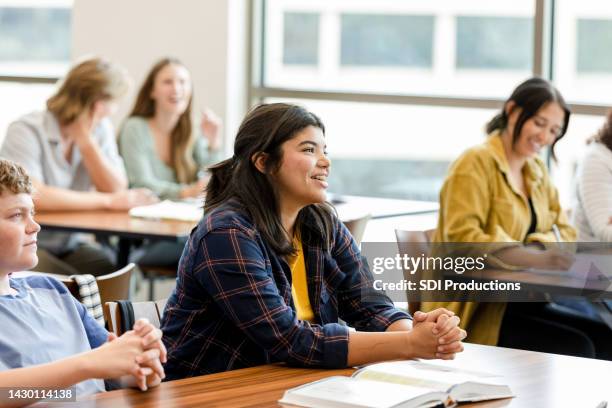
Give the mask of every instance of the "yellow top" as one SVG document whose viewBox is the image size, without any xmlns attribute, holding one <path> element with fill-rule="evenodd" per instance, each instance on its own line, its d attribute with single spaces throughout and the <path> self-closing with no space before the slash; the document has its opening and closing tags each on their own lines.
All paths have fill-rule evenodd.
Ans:
<svg viewBox="0 0 612 408">
<path fill-rule="evenodd" d="M 531 222 L 531 215 L 528 199 L 509 180 L 509 167 L 501 138 L 497 132 L 489 136 L 485 143 L 467 150 L 452 164 L 440 194 L 440 209 L 437 227 L 433 242 L 497 243 L 495 248 L 500 249 L 500 243 L 506 243 L 510 246 L 518 245 L 522 242 L 556 242 L 552 227 L 555 223 L 560 231 L 562 241 L 575 243 L 576 233 L 561 208 L 557 191 L 550 179 L 545 165 L 539 158 L 529 159 L 523 169 L 525 184 L 533 205 L 537 220 L 535 232 L 527 235 Z M 503 315 L 506 307 L 504 303 L 450 302 L 426 302 L 421 307 L 425 312 L 442 306 L 454 311 L 461 319 L 461 326 L 467 330 L 469 342 L 493 345 L 497 344 Z M 513 267 L 496 262 L 495 267 Z"/>
<path fill-rule="evenodd" d="M 294 304 L 296 308 L 298 320 L 314 321 L 314 313 L 309 299 L 306 275 L 306 271 L 305 260 L 301 240 L 296 235 L 293 244 L 297 251 L 296 255 L 288 257 L 288 263 L 290 267 L 292 276 L 292 295 Z"/>
</svg>

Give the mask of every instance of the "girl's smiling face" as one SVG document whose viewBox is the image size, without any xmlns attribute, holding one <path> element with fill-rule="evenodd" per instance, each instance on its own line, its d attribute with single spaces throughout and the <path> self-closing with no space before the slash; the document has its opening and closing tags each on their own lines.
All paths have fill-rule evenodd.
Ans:
<svg viewBox="0 0 612 408">
<path fill-rule="evenodd" d="M 565 113 L 559 104 L 555 102 L 549 102 L 540 108 L 535 115 L 526 120 L 522 128 L 518 139 L 513 147 L 514 152 L 521 157 L 530 158 L 537 156 L 540 152 L 542 148 L 552 145 L 562 132 L 564 124 Z M 513 135 L 516 122 L 521 111 L 520 107 L 510 107 L 511 111 L 509 115 L 508 124 L 508 131 L 509 135 Z"/>
<path fill-rule="evenodd" d="M 318 127 L 308 126 L 299 132 L 292 138 L 282 144 L 282 157 L 280 166 L 273 174 L 273 179 L 278 189 L 281 202 L 289 203 L 294 206 L 303 207 L 311 204 L 324 202 L 326 198 L 327 181 L 330 171 L 331 162 L 327 155 L 324 134 Z"/>
<path fill-rule="evenodd" d="M 192 91 L 191 79 L 188 70 L 183 66 L 178 64 L 170 63 L 163 67 L 156 75 L 150 97 L 155 101 L 156 109 L 175 114 L 182 114 L 186 109 L 191 99 Z"/>
</svg>

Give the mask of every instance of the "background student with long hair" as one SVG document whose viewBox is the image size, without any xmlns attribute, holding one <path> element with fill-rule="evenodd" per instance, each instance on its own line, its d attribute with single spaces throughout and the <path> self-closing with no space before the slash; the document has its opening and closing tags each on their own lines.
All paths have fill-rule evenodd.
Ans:
<svg viewBox="0 0 612 408">
<path fill-rule="evenodd" d="M 164 58 L 154 65 L 146 77 L 138 93 L 132 112 L 122 127 L 119 138 L 120 152 L 125 161 L 128 178 L 131 186 L 151 188 L 161 199 L 173 199 L 195 197 L 202 193 L 206 184 L 206 179 L 202 173 L 203 167 L 218 160 L 221 140 L 220 135 L 221 122 L 213 112 L 207 109 L 203 112 L 200 126 L 194 130 L 192 123 L 192 111 L 193 89 L 190 73 L 181 62 L 173 58 Z"/>
<path fill-rule="evenodd" d="M 199 128 L 194 129 L 192 123 L 192 110 L 193 92 L 190 74 L 186 67 L 175 58 L 165 58 L 155 63 L 146 77 L 138 93 L 132 112 L 122 127 L 119 138 L 119 150 L 124 159 L 130 186 L 150 189 L 162 199 L 174 199 L 193 198 L 203 193 L 207 180 L 204 167 L 219 159 L 221 121 L 208 109 L 203 112 Z M 176 267 L 185 242 L 156 242 L 146 245 L 134 255 L 136 262 L 142 266 L 152 265 L 159 266 Z"/>
</svg>

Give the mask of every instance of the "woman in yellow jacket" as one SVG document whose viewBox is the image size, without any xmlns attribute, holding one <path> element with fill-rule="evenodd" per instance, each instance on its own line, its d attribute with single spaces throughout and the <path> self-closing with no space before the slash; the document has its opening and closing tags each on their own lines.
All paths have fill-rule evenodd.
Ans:
<svg viewBox="0 0 612 408">
<path fill-rule="evenodd" d="M 568 269 L 573 262 L 573 256 L 558 249 L 547 249 L 536 243 L 557 242 L 575 242 L 576 232 L 570 225 L 560 206 L 557 191 L 551 181 L 545 164 L 539 157 L 540 152 L 550 146 L 554 158 L 554 147 L 566 132 L 569 121 L 570 111 L 557 89 L 549 82 L 540 78 L 532 78 L 519 85 L 504 105 L 502 111 L 489 122 L 486 128 L 488 135 L 485 143 L 467 150 L 452 164 L 440 194 L 440 212 L 434 242 L 495 243 L 496 267 L 523 269 L 527 267 L 561 269 Z M 431 302 L 423 304 L 424 311 L 443 306 L 458 314 L 471 342 L 594 357 L 595 351 L 594 340 L 587 334 L 575 326 L 589 325 L 593 322 L 574 321 L 568 322 L 565 316 L 557 316 L 554 310 L 541 303 L 526 303 Z M 566 340 L 561 341 L 550 334 L 557 334 Z"/>
</svg>

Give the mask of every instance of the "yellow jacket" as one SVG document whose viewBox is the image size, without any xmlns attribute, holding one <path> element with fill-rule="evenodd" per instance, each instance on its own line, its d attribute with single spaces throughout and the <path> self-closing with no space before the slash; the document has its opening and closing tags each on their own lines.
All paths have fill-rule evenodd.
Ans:
<svg viewBox="0 0 612 408">
<path fill-rule="evenodd" d="M 469 149 L 452 164 L 440 194 L 440 211 L 434 242 L 503 243 L 514 245 L 524 242 L 556 242 L 552 229 L 553 223 L 558 226 L 563 241 L 575 243 L 576 233 L 560 207 L 557 190 L 551 182 L 546 166 L 539 158 L 529 159 L 523 169 L 526 187 L 532 201 L 537 220 L 536 231 L 527 235 L 531 221 L 531 213 L 527 199 L 518 189 L 510 183 L 509 168 L 501 138 L 498 133 L 492 133 L 484 144 Z M 421 307 L 425 311 L 443 307 L 453 310 L 461 319 L 461 326 L 468 331 L 468 341 L 483 344 L 496 345 L 506 304 L 501 303 L 453 302 L 426 302 Z"/>
</svg>

